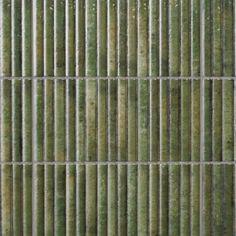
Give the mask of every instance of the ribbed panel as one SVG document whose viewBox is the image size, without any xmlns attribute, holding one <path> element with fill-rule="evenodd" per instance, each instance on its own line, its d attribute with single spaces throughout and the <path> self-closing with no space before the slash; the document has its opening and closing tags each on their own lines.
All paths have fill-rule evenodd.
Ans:
<svg viewBox="0 0 236 236">
<path fill-rule="evenodd" d="M 233 199 L 235 198 L 234 151 L 234 80 L 208 80 L 102 79 L 45 79 L 1 80 L 1 218 L 1 231 L 3 235 L 98 235 L 177 235 L 233 235 L 235 231 L 235 207 Z"/>
<path fill-rule="evenodd" d="M 53 1 L 45 0 L 34 1 L 24 0 L 20 1 L 12 0 L 2 0 L 0 6 L 1 14 L 1 42 L 0 46 L 1 56 L 0 75 L 5 76 L 107 76 L 166 76 L 170 75 L 175 76 L 198 76 L 200 71 L 200 0 L 185 1 L 173 0 L 156 1 L 152 0 L 111 0 L 107 1 L 101 0 L 57 0 Z M 225 60 L 229 60 L 226 54 L 231 53 L 233 42 L 230 38 L 234 29 L 232 20 L 224 20 L 226 28 L 225 33 L 227 37 L 222 44 L 226 45 L 225 50 Z M 228 27 L 232 22 L 232 28 Z"/>
<path fill-rule="evenodd" d="M 0 76 L 42 77 L 42 79 L 17 80 L 1 79 L 0 85 L 1 115 L 0 123 L 1 189 L 1 235 L 189 235 L 232 235 L 236 234 L 235 221 L 235 125 L 234 109 L 235 99 L 235 80 L 205 80 L 204 76 L 235 76 L 235 4 L 233 0 L 164 0 L 160 1 L 152 0 L 32 0 L 1 0 L 0 5 Z M 100 78 L 117 76 L 149 77 L 166 76 L 201 77 L 202 80 L 158 80 L 110 79 L 104 80 Z M 77 80 L 47 79 L 47 76 L 63 77 L 74 76 L 99 77 L 100 79 Z"/>
</svg>

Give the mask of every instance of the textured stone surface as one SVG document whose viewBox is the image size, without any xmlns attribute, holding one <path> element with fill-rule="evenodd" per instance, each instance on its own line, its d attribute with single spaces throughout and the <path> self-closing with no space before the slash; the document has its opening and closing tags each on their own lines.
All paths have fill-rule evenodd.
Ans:
<svg viewBox="0 0 236 236">
<path fill-rule="evenodd" d="M 172 235 L 235 235 L 235 158 L 234 105 L 235 89 L 234 80 L 205 80 L 205 77 L 235 76 L 235 26 L 234 1 L 206 0 L 118 0 L 32 0 L 1 0 L 0 5 L 0 76 L 0 129 L 1 191 L 0 195 L 1 225 L 1 235 Z M 172 76 L 179 80 L 134 80 L 127 78 L 120 80 L 87 79 L 65 80 L 57 79 L 65 76 L 108 77 L 143 77 Z M 12 76 L 28 76 L 28 80 L 5 79 Z M 177 77 L 201 77 L 202 80 L 181 80 Z M 38 81 L 32 77 L 43 77 Z"/>
</svg>

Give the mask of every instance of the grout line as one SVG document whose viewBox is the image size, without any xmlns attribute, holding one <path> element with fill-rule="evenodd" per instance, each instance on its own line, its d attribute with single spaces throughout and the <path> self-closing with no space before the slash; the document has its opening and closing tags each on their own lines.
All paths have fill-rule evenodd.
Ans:
<svg viewBox="0 0 236 236">
<path fill-rule="evenodd" d="M 118 77 L 120 76 L 114 77 L 111 76 L 107 77 L 90 77 L 84 76 L 86 77 L 81 77 L 79 76 L 75 77 L 63 76 L 65 77 L 59 76 L 53 76 L 55 77 L 49 76 L 39 77 L 35 76 L 27 77 L 5 76 L 0 76 L 0 80 L 236 80 L 235 76 L 230 77 L 226 76 L 220 76 L 216 77 L 208 76 L 158 76 L 154 77 L 150 76 L 136 76 Z"/>
</svg>

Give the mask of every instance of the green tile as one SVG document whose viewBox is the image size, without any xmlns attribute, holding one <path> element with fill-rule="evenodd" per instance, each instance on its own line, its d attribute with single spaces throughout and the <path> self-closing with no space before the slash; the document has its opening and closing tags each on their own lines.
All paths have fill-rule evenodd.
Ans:
<svg viewBox="0 0 236 236">
<path fill-rule="evenodd" d="M 150 0 L 78 0 L 45 0 L 31 1 L 1 0 L 0 5 L 0 35 L 0 114 L 0 180 L 1 184 L 0 205 L 1 218 L 0 229 L 2 235 L 181 235 L 235 235 L 235 206 L 234 109 L 235 83 L 233 79 L 220 80 L 221 76 L 233 77 L 235 73 L 235 18 L 233 1 L 207 0 L 164 0 L 160 1 Z M 21 80 L 5 77 L 29 77 Z M 191 80 L 182 79 L 178 76 L 196 78 Z M 139 81 L 128 77 L 143 77 Z M 161 76 L 176 78 L 164 80 Z M 74 79 L 64 78 L 78 76 Z"/>
<path fill-rule="evenodd" d="M 135 235 L 139 234 L 144 235 L 190 235 L 209 234 L 232 235 L 234 231 L 235 164 L 234 159 L 234 80 L 217 80 L 125 79 L 42 79 L 1 79 L 1 86 L 1 214 L 1 232 L 5 235 L 57 234 L 62 235 Z"/>
</svg>

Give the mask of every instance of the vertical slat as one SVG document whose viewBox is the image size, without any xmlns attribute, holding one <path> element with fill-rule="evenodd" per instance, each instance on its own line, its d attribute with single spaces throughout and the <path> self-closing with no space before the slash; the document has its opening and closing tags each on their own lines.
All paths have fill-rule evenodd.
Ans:
<svg viewBox="0 0 236 236">
<path fill-rule="evenodd" d="M 191 76 L 200 76 L 200 1 L 198 0 L 191 0 L 191 24 Z"/>
<path fill-rule="evenodd" d="M 222 161 L 233 161 L 234 157 L 234 123 L 233 119 L 234 115 L 234 99 L 233 101 L 234 93 L 234 83 L 232 79 L 228 81 L 223 81 L 223 105 L 222 103 L 223 108 L 222 113 L 223 111 L 223 125 L 222 123 L 223 132 L 222 136 L 223 144 Z M 223 213 L 224 225 L 223 230 L 224 228 L 223 234 L 229 235 L 233 234 L 233 215 L 234 209 L 231 205 L 234 197 L 233 191 L 234 167 L 231 165 L 223 165 L 223 175 L 224 187 L 223 192 L 224 190 L 223 203 Z"/>
<path fill-rule="evenodd" d="M 11 81 L 7 80 L 1 82 L 1 149 L 1 161 L 12 161 L 11 148 L 12 137 L 11 132 L 12 127 L 11 124 Z M 1 168 L 1 235 L 10 235 L 13 233 L 12 224 L 12 196 L 12 167 L 8 165 L 2 165 Z M 11 40 L 9 40 L 11 37 L 11 1 L 2 1 L 0 7 L 1 5 L 1 16 L 2 14 L 1 28 L 1 76 L 9 76 L 11 73 Z"/>
<path fill-rule="evenodd" d="M 108 156 L 109 154 L 108 159 L 110 161 L 117 161 L 117 119 L 116 121 L 117 113 L 117 84 L 118 84 L 117 80 L 111 80 L 109 81 L 108 82 Z M 109 165 L 108 168 L 108 180 L 109 178 L 108 185 L 109 190 L 108 195 L 108 235 L 113 234 L 115 234 L 117 229 L 117 204 L 116 206 L 117 200 L 117 166 Z"/>
<path fill-rule="evenodd" d="M 136 165 L 129 165 L 128 168 L 128 190 L 127 197 L 128 207 L 127 211 L 128 215 L 128 219 L 127 234 L 132 236 L 137 235 L 137 192 L 137 169 L 138 169 Z"/>
<path fill-rule="evenodd" d="M 151 76 L 155 77 L 159 75 L 160 70 L 159 61 L 160 63 L 159 52 L 161 51 L 160 46 L 160 21 L 159 10 L 161 5 L 159 1 L 151 0 L 149 0 L 148 14 L 149 20 L 149 56 L 149 76 Z"/>
<path fill-rule="evenodd" d="M 123 79 L 118 81 L 118 106 L 117 110 L 118 114 L 117 119 L 118 132 L 117 136 L 117 143 L 118 151 L 117 149 L 118 157 L 118 161 L 127 161 L 127 145 L 126 147 L 127 138 L 126 140 L 127 134 L 126 136 L 127 129 L 126 124 L 127 126 L 126 120 L 127 110 L 126 112 L 127 96 L 127 83 L 126 79 Z M 127 231 L 127 198 L 126 200 L 127 192 L 127 167 L 124 165 L 118 165 L 118 235 L 126 235 Z"/>
<path fill-rule="evenodd" d="M 150 80 L 149 96 L 150 106 L 149 108 L 150 112 L 149 139 L 149 147 L 150 161 L 156 161 L 160 160 L 160 154 L 159 125 L 160 120 L 159 109 L 160 95 L 159 91 L 160 87 L 160 81 L 156 80 Z M 160 40 L 159 27 L 159 14 L 160 2 L 153 0 L 149 1 L 149 76 L 153 77 L 158 76 L 160 71 L 159 64 Z M 160 200 L 159 196 L 160 186 L 160 166 L 156 165 L 150 165 L 149 168 L 149 235 L 158 235 L 160 228 Z"/>
<path fill-rule="evenodd" d="M 137 113 L 137 105 L 136 101 L 137 95 L 137 81 L 133 80 L 129 80 L 128 83 L 128 161 L 137 161 L 137 129 L 136 131 L 137 119 L 136 115 Z M 137 235 L 137 227 L 136 229 L 137 221 L 137 180 L 135 180 L 137 173 L 137 166 L 128 166 L 128 187 L 127 185 L 128 197 L 127 201 L 128 207 L 128 234 L 135 235 Z"/>
<path fill-rule="evenodd" d="M 108 145 L 108 149 L 109 157 L 108 157 L 110 161 L 117 161 L 117 123 L 116 119 L 117 113 L 117 81 L 111 79 L 108 83 Z M 108 70 L 107 72 L 108 76 L 116 76 L 118 71 L 117 64 L 117 2 L 113 0 L 109 0 L 107 3 L 107 7 L 108 13 L 107 17 L 108 21 L 108 38 L 107 45 L 108 49 L 107 53 L 108 65 Z M 117 222 L 118 218 L 117 199 L 118 201 L 117 182 L 117 166 L 109 165 L 108 168 L 108 201 L 108 235 L 116 235 L 118 232 L 118 226 Z"/>
<path fill-rule="evenodd" d="M 85 80 L 76 80 L 76 161 L 84 161 L 86 156 L 85 149 L 85 87 Z M 76 33 L 75 31 L 76 41 L 76 76 L 85 76 L 85 14 L 85 0 L 76 1 L 76 13 L 75 17 L 76 22 L 75 25 Z M 85 165 L 77 165 L 76 168 L 76 234 L 83 236 L 85 235 L 85 231 L 86 223 L 85 224 L 86 217 L 85 213 L 86 209 L 85 204 L 85 189 L 86 185 L 85 174 Z"/>
<path fill-rule="evenodd" d="M 22 83 L 22 161 L 32 161 L 32 81 L 28 80 L 24 80 Z M 32 72 L 32 46 L 31 48 L 32 36 L 31 30 L 32 24 L 31 20 L 32 14 L 32 2 L 27 0 L 23 0 L 22 3 L 22 65 L 22 76 L 30 76 Z M 28 236 L 32 235 L 32 208 L 28 206 L 32 206 L 32 166 L 24 165 L 23 168 L 23 216 L 23 233 Z"/>
<path fill-rule="evenodd" d="M 22 161 L 32 161 L 32 81 L 24 80 L 22 83 Z M 32 235 L 32 209 L 27 206 L 32 206 L 32 166 L 24 165 L 23 168 L 23 224 L 23 231 L 24 235 Z M 23 69 L 24 72 L 24 68 Z"/>
<path fill-rule="evenodd" d="M 128 27 L 127 24 L 127 18 L 128 20 L 127 11 L 127 5 L 128 5 L 127 1 L 123 0 L 119 1 L 118 2 L 118 20 L 118 36 L 117 34 L 118 40 L 118 72 L 118 76 L 127 76 L 127 37 L 128 39 L 127 32 Z"/>
<path fill-rule="evenodd" d="M 212 161 L 222 161 L 222 81 L 218 80 L 214 80 L 212 88 Z M 222 217 L 222 212 L 223 208 L 222 203 L 222 183 L 221 185 L 222 177 L 222 167 L 214 164 L 212 172 L 213 177 L 212 182 L 212 201 L 213 207 L 212 211 L 213 235 L 221 235 L 222 225 L 223 220 Z"/>
<path fill-rule="evenodd" d="M 36 79 L 33 83 L 33 131 L 34 129 L 33 138 L 33 161 L 43 161 L 43 104 L 43 81 L 36 81 Z M 34 165 L 33 168 L 33 212 L 34 210 L 33 219 L 33 234 L 38 235 L 42 235 L 44 232 L 44 175 L 44 166 L 40 165 Z M 33 56 L 33 76 L 43 76 L 43 1 L 33 2 L 32 14 L 33 18 Z"/>
<path fill-rule="evenodd" d="M 13 93 L 12 100 L 12 122 L 12 146 L 13 144 L 12 157 L 13 161 L 22 161 L 21 148 L 22 143 L 21 142 L 21 121 L 22 117 L 21 106 L 22 99 L 21 98 L 22 95 L 21 90 L 21 81 L 17 80 L 13 81 L 12 82 L 12 95 Z M 22 166 L 18 166 L 17 165 L 13 166 L 13 224 L 14 234 L 17 235 L 21 235 L 23 231 L 22 228 L 23 225 L 22 202 Z"/>
<path fill-rule="evenodd" d="M 12 144 L 11 146 L 12 138 L 12 129 L 11 118 L 12 114 L 11 103 L 12 99 L 11 98 L 11 80 L 2 80 L 1 83 L 1 161 L 12 161 Z M 12 209 L 12 165 L 3 164 L 1 167 L 1 235 L 12 235 L 13 231 L 12 226 L 12 218 L 13 214 Z"/>
<path fill-rule="evenodd" d="M 43 161 L 44 157 L 43 156 L 43 125 L 44 121 L 43 116 L 43 80 L 33 80 L 33 95 L 34 93 L 33 100 L 33 123 L 32 122 L 34 132 L 33 133 L 33 161 Z M 33 176 L 33 184 L 34 188 L 33 197 L 34 198 L 33 203 L 34 204 L 33 209 L 34 218 L 33 225 L 33 233 L 36 235 L 40 235 L 44 233 L 44 188 L 43 190 L 44 184 L 44 165 L 34 165 L 33 167 L 34 171 Z"/>
<path fill-rule="evenodd" d="M 191 83 L 191 161 L 200 161 L 200 111 L 200 93 L 200 80 L 192 80 Z M 192 0 L 190 4 L 191 20 L 191 76 L 200 76 L 200 2 L 197 0 Z M 200 234 L 200 214 L 202 214 L 200 210 L 200 178 L 203 178 L 200 175 L 200 166 L 196 165 L 192 165 L 190 172 L 191 178 L 190 182 L 191 188 L 190 190 L 191 194 L 190 199 L 190 208 L 191 214 L 190 229 L 193 236 L 196 236 Z"/>
<path fill-rule="evenodd" d="M 169 126 L 169 91 L 169 81 L 165 80 L 161 80 L 160 83 L 160 138 L 160 161 L 169 161 Z M 161 165 L 160 168 L 160 228 L 159 233 L 162 235 L 168 235 L 169 230 L 168 229 L 168 206 L 169 186 L 168 188 L 169 182 L 169 177 L 168 179 L 169 170 L 167 165 Z"/>
<path fill-rule="evenodd" d="M 221 16 L 222 8 L 222 4 L 221 0 L 212 0 L 211 10 L 212 12 L 212 20 L 211 18 L 212 26 L 212 32 L 210 32 L 212 35 L 212 73 L 209 75 L 212 76 L 221 76 L 222 74 L 222 31 L 221 22 L 222 24 Z M 207 16 L 208 17 L 211 15 Z"/>
<path fill-rule="evenodd" d="M 181 82 L 176 80 L 170 80 L 170 94 L 169 101 L 170 117 L 169 130 L 170 138 L 169 136 L 170 154 L 170 161 L 176 161 L 180 160 L 180 144 L 179 140 L 180 132 L 180 88 Z M 180 38 L 180 6 L 178 0 L 171 0 L 169 6 L 169 45 L 169 76 L 180 76 L 180 44 L 179 46 Z M 169 233 L 175 235 L 180 234 L 180 166 L 174 165 L 170 165 L 169 168 L 169 229 Z"/>
<path fill-rule="evenodd" d="M 148 94 L 149 90 L 149 80 L 138 80 L 138 114 L 137 112 L 138 122 L 137 126 L 138 128 L 138 161 L 149 161 L 149 109 L 149 98 Z M 149 41 L 148 35 L 148 26 L 149 28 L 148 16 L 149 2 L 146 0 L 138 0 L 138 29 L 137 44 L 138 48 L 137 63 L 137 76 L 148 76 L 148 49 L 149 49 L 148 45 Z M 145 165 L 139 165 L 138 168 L 138 223 L 137 221 L 138 234 L 148 235 L 149 226 L 148 209 L 149 205 L 148 201 L 149 197 L 148 195 L 149 191 L 149 166 Z"/>
<path fill-rule="evenodd" d="M 54 119 L 54 81 L 49 79 L 45 79 L 44 82 L 44 161 L 54 161 L 54 129 L 53 125 Z M 44 76 L 54 76 L 54 16 L 54 2 L 49 0 L 45 0 L 44 3 Z M 44 225 L 45 227 L 44 232 L 45 236 L 54 234 L 54 189 L 54 166 L 50 165 L 45 165 L 44 180 L 44 189 L 45 193 L 44 197 L 45 201 L 44 212 Z"/>
<path fill-rule="evenodd" d="M 32 20 L 32 1 L 28 0 L 22 0 L 22 76 L 31 76 L 32 74 L 32 34 L 31 30 L 32 24 L 31 18 Z"/>
<path fill-rule="evenodd" d="M 12 151 L 12 159 L 15 161 L 21 161 L 21 126 L 21 81 L 14 80 L 12 83 L 12 146 L 13 144 Z M 12 34 L 12 50 L 11 54 L 12 58 L 12 76 L 21 76 L 21 10 L 21 2 L 16 1 L 12 1 Z M 22 196 L 22 166 L 15 165 L 13 168 L 13 231 L 14 235 L 21 235 L 23 232 Z"/>
<path fill-rule="evenodd" d="M 53 97 L 54 85 L 52 80 L 46 79 L 44 81 L 44 162 L 50 161 L 54 161 L 54 131 L 53 127 L 54 117 L 53 105 L 54 101 Z M 45 195 L 44 195 L 45 203 L 44 218 L 45 220 L 44 225 L 45 223 L 44 235 L 52 235 L 54 232 L 54 166 L 50 165 L 45 165 L 44 186 Z M 51 68 L 51 70 L 48 69 L 47 73 L 53 73 L 53 66 L 47 65 L 54 62 L 47 61 L 46 67 Z"/>
<path fill-rule="evenodd" d="M 179 140 L 180 132 L 180 81 L 172 80 L 174 81 L 170 81 L 170 98 L 169 96 L 170 102 L 169 106 L 170 112 L 170 125 L 169 129 L 170 138 L 169 136 L 170 154 L 169 152 L 170 161 L 179 161 L 181 152 L 180 149 L 180 144 Z M 170 165 L 169 168 L 169 229 L 170 234 L 180 234 L 180 165 Z"/>
<path fill-rule="evenodd" d="M 222 109 L 222 81 L 213 81 L 212 93 L 212 105 L 213 109 L 212 120 L 212 143 L 213 153 L 212 151 L 213 160 L 218 161 L 222 161 L 222 114 L 221 116 Z M 213 47 L 212 52 L 212 76 L 221 76 L 222 74 L 222 29 L 221 25 L 222 21 L 221 19 L 222 11 L 222 5 L 221 1 L 215 0 L 212 3 L 212 36 L 213 34 L 212 43 Z M 222 186 L 219 181 L 222 176 L 222 168 L 217 166 L 213 166 L 212 174 L 213 176 L 212 185 L 213 193 L 212 191 L 213 203 L 213 207 L 212 211 L 213 215 L 212 221 L 213 225 L 212 230 L 215 235 L 222 235 L 222 225 L 223 221 L 222 214 Z"/>
<path fill-rule="evenodd" d="M 97 161 L 97 129 L 96 131 L 97 123 L 97 119 L 96 115 L 97 109 L 97 80 L 87 80 L 86 83 L 86 161 Z M 97 234 L 97 169 L 96 165 L 89 165 L 89 163 L 86 167 L 86 235 L 92 235 Z"/>
<path fill-rule="evenodd" d="M 149 104 L 150 102 L 149 108 L 150 112 L 149 139 L 150 139 L 149 143 L 149 147 L 150 161 L 160 161 L 160 142 L 159 138 L 160 118 L 159 110 L 160 108 L 159 104 L 160 100 L 160 95 L 159 91 L 160 81 L 156 80 L 150 80 L 149 97 Z M 160 217 L 159 212 L 160 207 L 159 202 L 160 204 L 159 194 L 160 188 L 159 184 L 160 178 L 159 173 L 160 175 L 160 169 L 158 165 L 150 165 L 149 170 L 149 227 L 149 231 L 150 235 L 157 235 L 159 231 L 160 222 L 159 221 Z M 155 75 L 154 73 L 150 75 Z"/>
<path fill-rule="evenodd" d="M 90 1 L 86 1 L 86 17 L 85 15 L 86 23 L 86 76 L 97 76 L 97 1 L 93 0 L 88 0 Z M 86 81 L 86 148 L 87 156 L 86 154 L 87 161 L 97 160 L 96 151 L 97 153 L 96 132 L 96 111 L 97 82 L 95 81 Z M 97 167 L 94 165 L 87 165 L 86 168 L 86 235 L 92 235 L 97 234 L 97 175 Z"/>
<path fill-rule="evenodd" d="M 181 161 L 191 161 L 191 98 L 191 80 L 182 80 L 181 83 L 181 139 Z M 190 37 L 190 21 L 191 17 L 190 12 L 190 4 L 191 2 L 183 0 L 181 3 L 181 40 L 181 76 L 190 76 L 191 70 L 191 59 L 190 55 L 191 50 Z M 190 222 L 191 215 L 190 208 L 190 172 L 190 165 L 181 165 L 180 188 L 180 235 L 188 235 L 191 233 Z"/>
<path fill-rule="evenodd" d="M 75 0 L 66 0 L 65 3 L 66 6 L 64 7 L 66 8 L 65 13 L 65 23 L 66 27 L 65 36 L 65 58 L 66 68 L 65 75 L 68 76 L 74 76 L 75 74 L 75 67 L 76 63 L 75 58 Z"/>
<path fill-rule="evenodd" d="M 66 99 L 66 142 L 66 160 L 71 162 L 75 161 L 75 155 L 76 151 L 75 146 L 75 80 L 66 80 L 66 95 L 65 93 Z M 76 233 L 76 196 L 76 165 L 67 165 L 66 168 L 66 235 L 75 235 Z"/>
<path fill-rule="evenodd" d="M 2 1 L 0 5 L 1 14 L 2 18 L 1 23 L 1 48 L 0 53 L 1 51 L 1 64 L 0 62 L 1 68 L 1 76 L 10 76 L 11 74 L 11 65 L 12 67 L 11 58 L 12 60 L 11 55 L 11 0 L 5 0 L 7 1 Z"/>
<path fill-rule="evenodd" d="M 160 83 L 160 161 L 169 161 L 169 147 L 168 143 L 169 133 L 168 127 L 169 113 L 168 108 L 169 100 L 168 102 L 169 90 L 169 80 L 161 80 Z M 160 53 L 159 51 L 160 57 L 160 61 L 159 76 L 168 76 L 169 64 L 168 56 L 169 54 L 169 38 L 168 34 L 169 28 L 169 17 L 168 0 L 161 0 L 159 9 L 160 21 L 160 25 L 159 23 L 160 29 Z M 160 235 L 168 235 L 169 231 L 168 224 L 168 208 L 169 184 L 169 180 L 168 173 L 169 175 L 169 170 L 167 165 L 161 165 L 160 168 L 160 210 L 159 212 L 160 216 L 159 225 L 160 223 L 159 232 Z"/>
<path fill-rule="evenodd" d="M 192 100 L 191 93 L 191 80 L 186 80 L 181 82 L 181 161 L 191 161 L 191 98 Z M 190 233 L 190 193 L 190 165 L 181 165 L 181 188 L 180 217 L 180 233 L 184 235 L 189 235 Z"/>
<path fill-rule="evenodd" d="M 207 80 L 203 82 L 204 84 L 204 92 L 203 90 L 204 96 L 204 152 L 203 161 L 211 161 L 212 159 L 212 128 L 211 124 L 212 118 L 212 81 L 207 81 Z M 212 231 L 211 214 L 212 205 L 211 203 L 212 173 L 211 175 L 212 167 L 213 166 L 207 165 L 203 168 L 204 187 L 203 190 L 203 205 L 204 209 L 203 216 L 203 226 L 204 234 L 209 235 L 210 235 Z"/>
<path fill-rule="evenodd" d="M 191 138 L 191 161 L 200 161 L 200 106 L 200 80 L 192 80 L 191 83 Z M 191 223 L 191 230 L 192 234 L 196 236 L 200 234 L 200 213 L 202 214 L 200 211 L 200 167 L 197 165 L 192 165 L 191 168 Z"/>
<path fill-rule="evenodd" d="M 104 80 L 99 80 L 98 83 L 98 133 L 97 137 L 98 141 L 98 161 L 107 161 L 107 148 L 108 150 L 107 141 L 107 95 L 108 81 Z M 98 29 L 97 34 L 98 50 L 98 76 L 107 76 L 107 3 L 103 0 L 99 0 L 98 3 L 98 13 L 97 17 L 98 23 L 97 25 Z M 98 220 L 97 225 L 98 235 L 107 235 L 107 193 L 108 188 L 107 183 L 107 171 L 108 167 L 105 165 L 98 165 Z"/>
<path fill-rule="evenodd" d="M 222 160 L 224 161 L 228 160 L 230 161 L 234 160 L 234 107 L 234 80 L 225 81 L 222 82 L 223 89 L 222 93 L 223 99 L 222 109 L 223 117 L 222 125 L 223 131 L 222 137 L 223 143 L 222 142 L 223 147 Z M 235 74 L 234 55 L 235 57 L 234 46 L 234 29 L 235 25 L 234 22 L 235 18 L 234 13 L 235 2 L 231 0 L 229 1 L 223 2 L 222 16 L 223 20 L 222 28 L 223 40 L 223 76 L 234 76 Z M 234 219 L 235 203 L 232 208 L 232 204 L 234 197 L 233 187 L 234 179 L 234 165 L 223 165 L 223 178 L 224 183 L 223 190 L 224 191 L 223 198 L 223 230 L 222 234 L 229 235 L 233 235 L 235 231 L 233 226 Z"/>
<path fill-rule="evenodd" d="M 107 149 L 108 151 L 107 122 L 107 101 L 108 81 L 104 80 L 98 80 L 98 108 L 97 112 L 98 126 L 98 136 L 97 134 L 98 148 L 97 153 L 98 157 L 98 161 L 108 161 Z M 98 214 L 97 225 L 97 234 L 107 236 L 108 221 L 107 212 L 108 206 L 107 202 L 108 186 L 108 167 L 105 165 L 98 165 L 98 187 L 97 185 L 98 190 L 97 197 L 98 195 L 97 204 Z M 98 3 L 97 18 L 98 22 L 97 25 L 98 29 L 97 31 L 98 53 L 98 76 L 107 76 L 107 3 L 103 0 L 99 0 Z"/>
<path fill-rule="evenodd" d="M 55 1 L 54 2 L 54 76 L 64 76 L 65 74 L 65 1 L 61 1 L 57 0 Z"/>
<path fill-rule="evenodd" d="M 159 183 L 160 179 L 160 166 L 156 165 L 150 165 L 149 168 L 149 173 L 150 177 L 149 182 L 149 234 L 152 235 L 158 235 L 158 234 L 160 227 L 159 221 L 160 217 L 159 212 L 160 207 L 159 202 L 159 194 L 160 188 Z"/>
<path fill-rule="evenodd" d="M 65 129 L 65 87 L 65 81 L 61 80 L 55 80 L 54 83 L 54 132 L 54 143 L 54 149 L 55 161 L 65 161 L 66 150 Z M 54 1 L 54 76 L 65 76 L 65 11 L 65 2 L 57 0 L 58 1 Z M 54 202 L 55 226 L 54 233 L 57 235 L 65 235 L 66 231 L 66 174 L 66 165 L 55 165 L 55 189 Z"/>
<path fill-rule="evenodd" d="M 55 80 L 54 83 L 54 149 L 55 161 L 61 162 L 65 161 L 65 150 L 66 146 L 65 137 L 65 115 L 64 117 L 65 111 L 65 81 L 61 80 Z M 66 169 L 65 165 L 55 165 L 55 177 L 54 181 L 55 185 L 54 206 L 55 222 L 55 235 L 65 235 L 66 231 L 66 221 L 65 217 L 66 209 L 66 204 L 65 200 L 66 194 L 65 188 L 66 186 L 65 175 Z"/>
<path fill-rule="evenodd" d="M 76 76 L 84 76 L 85 74 L 85 19 L 85 0 L 79 0 L 81 1 L 76 1 L 76 12 L 75 19 L 76 21 L 75 26 L 76 46 L 76 69 L 75 67 L 76 72 Z"/>
<path fill-rule="evenodd" d="M 66 81 L 66 159 L 69 161 L 75 161 L 75 81 L 70 79 Z M 66 49 L 66 76 L 75 76 L 75 67 L 76 63 L 75 58 L 75 0 L 67 0 L 65 4 L 66 4 L 66 11 L 65 15 L 66 19 L 66 37 L 65 42 L 66 46 L 65 51 Z M 76 212 L 75 208 L 76 204 L 76 166 L 72 165 L 67 165 L 66 168 L 66 235 L 76 235 Z"/>
<path fill-rule="evenodd" d="M 190 5 L 191 1 L 186 0 L 182 0 L 180 3 L 180 14 L 181 34 L 181 43 L 180 52 L 181 58 L 180 63 L 181 75 L 184 76 L 190 76 L 191 66 L 190 51 L 191 53 L 190 34 L 191 34 L 190 29 L 190 22 L 191 18 L 190 11 Z"/>
<path fill-rule="evenodd" d="M 85 6 L 85 27 L 86 25 L 85 32 L 86 38 L 85 42 L 86 42 L 85 47 L 86 53 L 85 51 L 86 58 L 85 56 L 86 62 L 85 61 L 86 71 L 86 76 L 97 76 L 97 36 L 96 38 L 97 32 L 97 2 L 94 0 L 87 0 Z"/>
<path fill-rule="evenodd" d="M 108 56 L 107 54 L 108 62 L 108 76 L 117 76 L 117 69 L 118 71 L 117 64 L 117 4 L 115 0 L 109 0 L 108 3 L 108 47 Z"/>
<path fill-rule="evenodd" d="M 127 88 L 128 82 L 122 79 L 118 81 L 118 141 L 118 161 L 127 161 L 127 114 Z M 117 61 L 118 69 L 117 76 L 127 76 L 127 1 L 122 0 L 118 1 L 117 12 L 117 23 L 118 27 L 117 40 L 118 59 Z M 127 235 L 127 173 L 127 165 L 118 165 L 118 203 L 119 201 L 118 210 L 118 235 Z"/>
<path fill-rule="evenodd" d="M 44 57 L 44 76 L 53 76 L 54 74 L 54 18 L 53 11 L 54 13 L 54 2 L 49 0 L 45 0 L 44 3 L 44 27 L 44 49 L 43 53 Z"/>
<path fill-rule="evenodd" d="M 204 66 L 203 70 L 205 74 L 203 75 L 206 76 L 211 76 L 212 74 L 212 11 L 211 7 L 212 3 L 212 0 L 207 0 L 203 2 L 204 8 L 205 16 L 203 20 L 204 24 L 204 47 L 204 52 L 203 50 L 204 56 Z"/>
<path fill-rule="evenodd" d="M 203 125 L 202 125 L 204 133 L 202 137 L 204 141 L 203 154 L 202 161 L 208 161 L 212 160 L 212 129 L 211 125 L 212 111 L 212 81 L 208 81 L 204 80 L 206 81 L 202 81 L 203 87 L 202 85 L 203 103 Z M 202 176 L 200 176 L 203 187 L 201 188 L 202 192 L 202 205 L 201 203 L 203 209 L 202 218 L 200 222 L 200 226 L 202 231 L 201 233 L 205 235 L 212 235 L 211 209 L 212 210 L 211 196 L 212 186 L 212 166 L 208 165 L 203 165 L 205 166 L 201 166 L 201 172 Z M 206 0 L 208 1 L 203 1 L 202 5 L 204 6 L 204 19 L 202 20 L 204 28 L 200 30 L 204 32 L 204 38 L 202 43 L 204 44 L 204 49 L 202 50 L 204 54 L 203 57 L 201 54 L 201 59 L 204 58 L 204 63 L 200 64 L 204 66 L 204 68 L 201 68 L 201 76 L 210 76 L 212 72 L 212 14 L 211 10 L 212 0 Z"/>
<path fill-rule="evenodd" d="M 127 28 L 127 40 L 128 44 L 127 49 L 127 76 L 136 76 L 137 70 L 137 1 L 133 0 L 129 0 L 127 3 L 127 19 L 128 23 Z M 137 94 L 137 82 L 133 80 L 129 80 L 128 83 L 128 160 L 133 161 L 137 160 L 137 133 L 136 129 L 137 121 L 137 116 L 136 118 L 137 110 L 136 102 Z M 137 166 L 131 166 L 128 166 L 127 189 L 127 210 L 128 214 L 127 231 L 128 235 L 137 235 L 137 173 Z"/>
<path fill-rule="evenodd" d="M 86 119 L 85 114 L 85 81 L 83 80 L 77 80 L 76 83 L 76 160 L 79 161 L 85 161 L 86 156 L 85 149 L 85 124 Z M 77 174 L 76 191 L 76 209 L 77 220 L 76 225 L 76 234 L 79 235 L 85 235 L 85 183 L 86 185 L 85 178 L 85 166 L 83 165 L 77 165 L 77 171 L 76 169 Z"/>
</svg>

